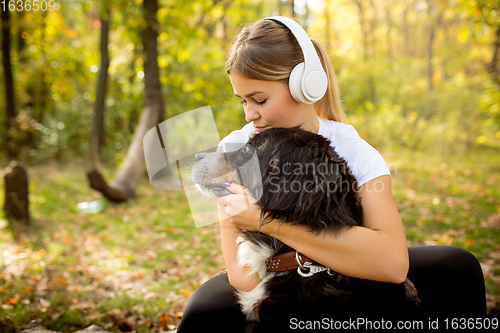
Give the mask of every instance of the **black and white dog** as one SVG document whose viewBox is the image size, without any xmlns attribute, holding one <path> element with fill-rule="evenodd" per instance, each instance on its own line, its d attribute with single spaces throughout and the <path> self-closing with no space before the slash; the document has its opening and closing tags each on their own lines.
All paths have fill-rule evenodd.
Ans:
<svg viewBox="0 0 500 333">
<path fill-rule="evenodd" d="M 296 128 L 272 128 L 252 137 L 241 149 L 231 152 L 198 154 L 192 171 L 193 180 L 204 195 L 213 197 L 231 195 L 223 183 L 230 182 L 242 184 L 238 171 L 253 156 L 257 155 L 259 170 L 244 185 L 255 197 L 262 211 L 261 225 L 273 220 L 305 226 L 313 233 L 331 232 L 335 234 L 354 226 L 363 226 L 363 211 L 357 192 L 356 181 L 344 160 L 338 156 L 328 140 L 319 135 Z M 357 311 L 360 303 L 365 308 L 372 308 L 375 313 L 405 309 L 409 311 L 420 302 L 415 289 L 409 280 L 401 284 L 384 283 L 353 278 L 334 272 L 306 257 L 279 241 L 262 233 L 243 231 L 238 239 L 238 260 L 240 265 L 247 266 L 252 274 L 256 274 L 262 282 L 251 292 L 239 292 L 238 297 L 247 320 L 247 333 L 259 326 L 263 319 L 270 318 L 279 309 L 297 307 L 304 309 L 321 308 L 330 313 L 352 306 L 352 311 Z M 382 304 L 392 304 L 384 310 Z M 256 180 L 261 180 L 262 188 L 253 184 L 261 184 Z"/>
</svg>

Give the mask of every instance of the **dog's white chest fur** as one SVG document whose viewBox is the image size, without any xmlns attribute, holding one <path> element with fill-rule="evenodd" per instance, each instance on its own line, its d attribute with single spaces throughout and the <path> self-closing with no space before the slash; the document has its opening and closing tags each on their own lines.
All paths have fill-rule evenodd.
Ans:
<svg viewBox="0 0 500 333">
<path fill-rule="evenodd" d="M 249 270 L 249 274 L 256 274 L 261 282 L 251 291 L 247 292 L 238 292 L 239 301 L 242 307 L 242 311 L 245 315 L 247 320 L 252 321 L 259 321 L 259 306 L 263 299 L 268 298 L 268 291 L 266 287 L 267 282 L 274 277 L 277 273 L 268 272 L 266 262 L 275 254 L 276 250 L 265 244 L 260 242 L 257 244 L 247 240 L 240 236 L 237 240 L 238 249 L 237 254 L 238 264 L 242 267 L 246 266 Z"/>
</svg>

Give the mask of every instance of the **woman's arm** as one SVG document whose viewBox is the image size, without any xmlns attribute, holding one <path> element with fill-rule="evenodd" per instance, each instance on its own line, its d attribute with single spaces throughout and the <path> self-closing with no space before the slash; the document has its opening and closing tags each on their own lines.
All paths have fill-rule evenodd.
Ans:
<svg viewBox="0 0 500 333">
<path fill-rule="evenodd" d="M 237 262 L 237 249 L 236 240 L 239 234 L 240 228 L 233 223 L 230 219 L 224 208 L 224 205 L 218 204 L 219 221 L 220 229 L 222 250 L 230 284 L 236 289 L 242 291 L 249 291 L 255 288 L 259 282 L 258 277 L 249 274 L 248 270 L 244 267 L 240 267 Z M 256 209 L 256 207 L 252 207 L 248 209 Z"/>
<path fill-rule="evenodd" d="M 386 175 L 372 180 L 358 188 L 364 212 L 364 227 L 356 227 L 343 231 L 336 236 L 332 233 L 312 234 L 305 227 L 286 224 L 281 225 L 274 221 L 263 226 L 261 231 L 276 238 L 300 252 L 339 273 L 354 277 L 386 282 L 401 283 L 406 277 L 409 265 L 406 240 L 402 222 L 392 196 L 390 176 Z M 260 210 L 254 207 L 232 216 L 231 196 L 227 196 L 225 210 L 232 217 L 226 221 L 228 225 L 235 225 L 241 229 L 256 231 L 259 227 Z M 232 285 L 238 289 L 242 285 L 245 290 L 255 284 L 255 277 L 245 278 L 239 275 L 234 281 L 239 281 Z M 231 277 L 231 271 L 227 270 Z M 234 192 L 232 186 L 230 190 Z"/>
</svg>

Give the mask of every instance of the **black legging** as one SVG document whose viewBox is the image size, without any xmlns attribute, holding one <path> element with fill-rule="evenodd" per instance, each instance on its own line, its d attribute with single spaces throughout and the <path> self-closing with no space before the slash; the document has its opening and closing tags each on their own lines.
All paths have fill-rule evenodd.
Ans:
<svg viewBox="0 0 500 333">
<path fill-rule="evenodd" d="M 476 258 L 469 252 L 460 248 L 451 246 L 421 246 L 409 248 L 409 259 L 410 265 L 408 277 L 414 284 L 418 291 L 422 303 L 420 307 L 425 329 L 429 329 L 432 321 L 439 317 L 439 331 L 447 327 L 451 330 L 451 318 L 486 318 L 486 305 L 484 280 L 481 268 Z M 240 310 L 235 293 L 235 289 L 228 283 L 227 274 L 220 274 L 205 283 L 196 290 L 188 301 L 182 320 L 178 328 L 178 333 L 201 332 L 209 330 L 232 333 L 244 332 L 244 317 Z M 337 312 L 331 314 L 330 317 L 340 316 Z M 288 326 L 278 330 L 284 333 Z M 344 319 L 350 314 L 342 314 Z M 449 318 L 446 324 L 445 318 Z"/>
</svg>

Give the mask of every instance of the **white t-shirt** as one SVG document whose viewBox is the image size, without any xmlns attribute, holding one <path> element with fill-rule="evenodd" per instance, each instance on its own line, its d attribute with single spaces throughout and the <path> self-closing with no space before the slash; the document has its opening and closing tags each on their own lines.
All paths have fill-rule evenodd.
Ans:
<svg viewBox="0 0 500 333">
<path fill-rule="evenodd" d="M 357 181 L 357 185 L 360 186 L 371 180 L 384 175 L 390 175 L 389 169 L 383 158 L 377 150 L 360 137 L 356 130 L 353 126 L 318 117 L 319 127 L 318 134 L 330 140 L 331 146 L 335 149 L 336 153 L 346 161 L 353 175 Z M 233 151 L 242 147 L 248 140 L 251 135 L 257 133 L 251 122 L 239 130 L 234 131 L 220 141 L 217 151 L 222 152 Z"/>
</svg>

